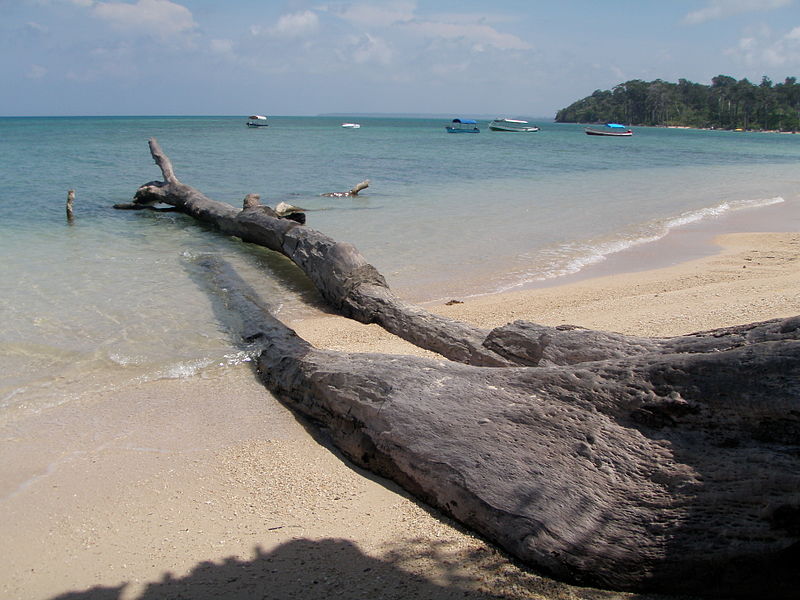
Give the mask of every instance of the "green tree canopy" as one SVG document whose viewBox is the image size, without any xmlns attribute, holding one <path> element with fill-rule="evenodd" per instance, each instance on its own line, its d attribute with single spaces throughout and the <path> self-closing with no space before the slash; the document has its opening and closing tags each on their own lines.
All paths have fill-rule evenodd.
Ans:
<svg viewBox="0 0 800 600">
<path fill-rule="evenodd" d="M 775 84 L 765 75 L 758 85 L 746 79 L 737 80 L 727 75 L 713 77 L 710 86 L 681 79 L 676 84 L 658 79 L 648 82 L 637 79 L 618 84 L 611 90 L 597 90 L 590 95 L 558 111 L 555 122 L 621 122 L 633 125 L 663 125 L 731 129 L 762 129 L 789 131 L 800 131 L 800 86 L 795 77 L 787 77 L 783 83 Z"/>
</svg>

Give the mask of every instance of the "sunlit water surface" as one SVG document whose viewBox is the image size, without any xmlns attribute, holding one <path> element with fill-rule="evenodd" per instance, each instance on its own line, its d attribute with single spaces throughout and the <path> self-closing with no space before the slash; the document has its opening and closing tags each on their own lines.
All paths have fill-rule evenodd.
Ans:
<svg viewBox="0 0 800 600">
<path fill-rule="evenodd" d="M 677 226 L 797 198 L 800 136 L 640 128 L 631 139 L 584 136 L 581 126 L 540 123 L 541 132 L 525 134 L 483 132 L 477 135 L 449 135 L 440 120 L 363 118 L 360 129 L 341 129 L 341 119 L 273 117 L 269 128 L 248 129 L 241 118 L 0 118 L 0 162 L 3 166 L 0 282 L 0 415 L 34 411 L 124 383 L 190 376 L 217 376 L 248 358 L 249 352 L 230 335 L 231 325 L 195 259 L 209 252 L 227 259 L 283 318 L 299 318 L 318 297 L 304 277 L 285 258 L 219 235 L 179 214 L 112 210 L 113 203 L 129 201 L 140 184 L 161 178 L 146 143 L 154 135 L 173 162 L 178 177 L 213 198 L 239 206 L 246 193 L 257 192 L 268 205 L 283 201 L 309 209 L 307 224 L 339 240 L 351 242 L 378 268 L 396 292 L 414 302 L 510 289 L 575 272 L 621 250 L 657 240 Z M 356 198 L 329 198 L 321 193 L 345 191 L 367 177 L 371 186 Z M 75 221 L 67 224 L 63 207 L 68 189 L 76 189 Z"/>
</svg>

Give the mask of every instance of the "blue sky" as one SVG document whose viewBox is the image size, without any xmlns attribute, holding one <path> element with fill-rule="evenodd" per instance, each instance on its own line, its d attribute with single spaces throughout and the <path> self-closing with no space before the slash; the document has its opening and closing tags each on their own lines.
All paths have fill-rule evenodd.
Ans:
<svg viewBox="0 0 800 600">
<path fill-rule="evenodd" d="M 630 79 L 688 80 L 706 84 L 718 73 L 759 82 L 764 74 L 777 83 L 800 72 L 800 0 L 402 0 L 309 1 L 301 0 L 0 0 L 0 115 L 246 115 L 254 112 L 271 115 L 311 115 L 323 113 L 418 113 L 549 117 L 575 100 Z"/>
</svg>

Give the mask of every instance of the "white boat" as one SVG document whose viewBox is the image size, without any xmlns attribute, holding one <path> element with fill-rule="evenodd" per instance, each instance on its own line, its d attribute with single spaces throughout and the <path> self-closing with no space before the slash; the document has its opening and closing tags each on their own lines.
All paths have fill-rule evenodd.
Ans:
<svg viewBox="0 0 800 600">
<path fill-rule="evenodd" d="M 344 128 L 357 129 L 361 127 L 361 125 L 357 123 L 342 123 L 340 126 Z"/>
<path fill-rule="evenodd" d="M 603 129 L 599 129 L 590 127 L 585 128 L 585 132 L 587 135 L 598 136 L 623 137 L 629 137 L 633 135 L 632 130 L 623 125 L 614 123 L 607 123 Z"/>
<path fill-rule="evenodd" d="M 267 127 L 268 125 L 267 121 L 267 117 L 262 115 L 250 115 L 246 124 L 249 127 Z"/>
<path fill-rule="evenodd" d="M 496 118 L 489 125 L 489 129 L 493 131 L 514 132 L 535 132 L 541 129 L 537 126 L 531 125 L 528 121 L 512 119 Z"/>
</svg>

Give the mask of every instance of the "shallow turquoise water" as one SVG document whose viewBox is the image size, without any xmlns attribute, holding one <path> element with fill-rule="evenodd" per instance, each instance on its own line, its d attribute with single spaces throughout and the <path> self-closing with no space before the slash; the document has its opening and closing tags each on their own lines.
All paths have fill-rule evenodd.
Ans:
<svg viewBox="0 0 800 600">
<path fill-rule="evenodd" d="M 114 211 L 111 205 L 129 200 L 140 184 L 161 177 L 147 149 L 147 139 L 154 135 L 173 162 L 178 177 L 213 198 L 239 205 L 246 193 L 257 192 L 268 205 L 282 201 L 308 208 L 308 225 L 357 246 L 397 292 L 415 301 L 504 289 L 573 272 L 614 252 L 659 238 L 675 226 L 799 197 L 800 136 L 638 128 L 632 138 L 600 138 L 584 135 L 580 126 L 542 123 L 538 134 L 508 134 L 484 131 L 477 135 L 447 135 L 441 120 L 362 118 L 360 130 L 342 129 L 339 118 L 273 117 L 269 128 L 249 129 L 239 117 L 0 118 L 1 223 L 0 310 L 0 410 L 34 410 L 121 382 L 201 374 L 246 360 L 247 352 L 235 344 L 217 313 L 192 258 L 208 252 L 224 255 L 286 317 L 301 315 L 305 302 L 316 299 L 308 283 L 285 259 L 209 232 L 179 214 Z M 323 198 L 323 192 L 344 191 L 367 177 L 372 185 L 357 198 Z M 76 189 L 76 220 L 67 225 L 63 208 L 67 190 Z"/>
</svg>

